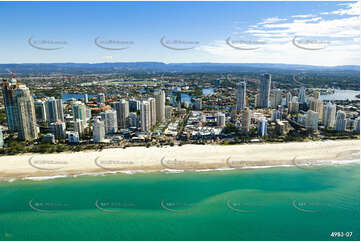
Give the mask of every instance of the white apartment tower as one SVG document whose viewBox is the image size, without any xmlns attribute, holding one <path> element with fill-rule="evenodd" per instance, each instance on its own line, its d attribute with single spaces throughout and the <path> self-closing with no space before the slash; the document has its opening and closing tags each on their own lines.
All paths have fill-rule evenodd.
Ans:
<svg viewBox="0 0 361 242">
<path fill-rule="evenodd" d="M 157 120 L 156 117 L 156 102 L 155 98 L 149 98 L 148 101 L 150 105 L 150 114 L 151 126 L 152 128 L 155 124 L 156 125 Z"/>
<path fill-rule="evenodd" d="M 104 121 L 105 133 L 106 134 L 111 134 L 116 133 L 118 129 L 117 116 L 117 112 L 114 110 L 106 110 L 105 112 L 101 113 L 102 121 Z"/>
<path fill-rule="evenodd" d="M 141 104 L 141 114 L 140 112 L 141 118 L 141 130 L 144 132 L 146 132 L 150 130 L 151 126 L 151 118 L 150 103 L 147 101 L 143 101 Z"/>
<path fill-rule="evenodd" d="M 322 121 L 323 125 L 327 128 L 333 128 L 335 125 L 336 107 L 336 105 L 329 102 L 324 106 L 323 111 Z"/>
<path fill-rule="evenodd" d="M 99 120 L 100 119 L 96 119 L 93 124 L 93 139 L 95 143 L 99 143 L 104 142 L 105 138 L 105 133 L 104 122 Z"/>
<path fill-rule="evenodd" d="M 159 122 L 164 122 L 165 120 L 165 92 L 163 90 L 159 90 L 155 92 L 156 108 L 156 121 Z"/>
<path fill-rule="evenodd" d="M 346 126 L 347 122 L 346 117 L 346 113 L 343 111 L 339 110 L 337 113 L 336 120 L 336 128 L 335 126 L 336 131 L 346 131 Z"/>
<path fill-rule="evenodd" d="M 17 107 L 19 114 L 19 125 L 18 136 L 20 140 L 25 140 L 25 141 L 37 139 L 38 137 L 38 129 L 36 125 L 36 117 L 35 112 L 34 101 L 29 89 L 24 85 L 19 85 L 16 90 L 17 102 Z"/>
<path fill-rule="evenodd" d="M 319 117 L 317 112 L 310 110 L 308 110 L 306 116 L 306 129 L 314 131 L 317 131 L 318 129 L 318 121 Z"/>
</svg>

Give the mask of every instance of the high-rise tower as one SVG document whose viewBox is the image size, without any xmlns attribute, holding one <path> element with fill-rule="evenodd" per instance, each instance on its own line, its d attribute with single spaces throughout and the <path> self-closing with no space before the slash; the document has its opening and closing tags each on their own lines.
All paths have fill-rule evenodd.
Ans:
<svg viewBox="0 0 361 242">
<path fill-rule="evenodd" d="M 156 121 L 159 122 L 164 122 L 165 118 L 165 92 L 162 90 L 158 90 L 159 91 L 155 92 L 156 108 Z"/>
<path fill-rule="evenodd" d="M 262 108 L 268 108 L 269 106 L 270 95 L 271 83 L 271 74 L 264 74 L 261 79 L 259 83 L 258 95 L 258 99 L 257 107 Z"/>
<path fill-rule="evenodd" d="M 17 83 L 14 74 L 12 74 L 12 78 L 9 82 L 5 79 L 3 79 L 3 89 L 2 89 L 4 101 L 5 109 L 9 131 L 14 132 L 18 131 L 18 139 L 23 140 L 29 141 L 38 138 L 38 129 L 36 125 L 36 117 L 35 112 L 34 101 L 29 89 L 25 85 Z"/>
<path fill-rule="evenodd" d="M 36 117 L 35 112 L 34 101 L 29 89 L 24 85 L 19 85 L 17 89 L 16 88 L 17 103 L 19 115 L 19 121 L 18 138 L 21 140 L 30 141 L 38 138 L 38 129 L 36 125 Z"/>
<path fill-rule="evenodd" d="M 236 97 L 236 109 L 237 113 L 240 113 L 246 106 L 246 82 L 242 81 L 243 82 L 238 83 Z"/>
</svg>

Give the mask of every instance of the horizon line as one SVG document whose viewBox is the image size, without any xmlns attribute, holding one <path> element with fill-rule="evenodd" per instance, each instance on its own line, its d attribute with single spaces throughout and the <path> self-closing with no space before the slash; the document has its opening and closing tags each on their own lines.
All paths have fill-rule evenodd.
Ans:
<svg viewBox="0 0 361 242">
<path fill-rule="evenodd" d="M 356 65 L 357 64 L 347 65 L 348 64 L 342 65 L 316 65 L 302 64 L 278 63 L 256 62 L 173 62 L 151 61 L 128 61 L 120 62 L 122 61 L 118 61 L 114 62 L 30 62 L 8 63 L 0 63 L 0 65 L 17 65 L 38 64 L 91 64 L 89 65 L 98 64 L 110 64 L 141 63 L 158 63 L 167 65 L 176 64 L 228 64 L 232 65 L 237 64 L 245 64 L 243 65 L 252 64 L 256 64 L 275 65 L 284 65 L 303 66 L 324 67 L 334 67 L 351 66 L 360 67 L 360 64 Z"/>
</svg>

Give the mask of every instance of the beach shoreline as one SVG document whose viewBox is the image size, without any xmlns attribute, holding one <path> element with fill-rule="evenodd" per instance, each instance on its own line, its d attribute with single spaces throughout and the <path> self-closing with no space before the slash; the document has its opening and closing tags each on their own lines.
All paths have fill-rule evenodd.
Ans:
<svg viewBox="0 0 361 242">
<path fill-rule="evenodd" d="M 321 165 L 330 165 L 343 164 L 360 161 L 360 140 L 341 140 L 339 141 L 323 141 L 307 142 L 247 144 L 227 146 L 221 145 L 188 145 L 169 147 L 136 147 L 108 149 L 100 151 L 90 151 L 71 153 L 41 154 L 28 154 L 0 157 L 0 181 L 10 181 L 21 179 L 42 180 L 61 177 L 88 175 L 101 175 L 119 173 L 129 174 L 140 173 L 168 172 L 201 171 L 244 169 L 278 167 L 298 167 L 302 168 L 317 167 Z"/>
</svg>

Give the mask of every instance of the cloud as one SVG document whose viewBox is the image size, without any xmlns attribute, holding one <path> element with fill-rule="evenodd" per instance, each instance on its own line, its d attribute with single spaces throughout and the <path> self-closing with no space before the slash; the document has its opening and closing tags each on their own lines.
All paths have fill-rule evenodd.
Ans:
<svg viewBox="0 0 361 242">
<path fill-rule="evenodd" d="M 310 18 L 316 16 L 311 14 L 310 14 L 307 14 L 303 15 L 297 15 L 291 16 L 294 18 Z"/>
<path fill-rule="evenodd" d="M 282 43 L 276 42 L 268 42 L 258 50 L 237 50 L 232 48 L 225 43 L 225 41 L 216 41 L 208 45 L 204 45 L 197 48 L 197 51 L 205 52 L 213 56 L 215 60 L 219 62 L 238 63 L 277 63 L 300 64 L 328 66 L 343 65 L 354 65 L 359 63 L 359 45 L 337 46 L 329 46 L 322 50 L 316 51 L 305 50 L 295 47 L 289 39 Z"/>
<path fill-rule="evenodd" d="M 265 19 L 263 22 L 258 23 L 258 25 L 267 24 L 274 23 L 286 20 L 288 19 L 276 17 L 272 17 L 270 18 Z"/>
<path fill-rule="evenodd" d="M 299 23 L 312 22 L 316 22 L 321 20 L 323 18 L 319 17 L 315 17 L 315 18 L 304 19 L 300 19 L 294 20 L 295 23 Z"/>
<path fill-rule="evenodd" d="M 197 48 L 198 51 L 212 55 L 218 62 L 237 62 L 280 63 L 299 64 L 322 65 L 330 66 L 337 65 L 359 65 L 360 57 L 360 20 L 359 16 L 353 16 L 356 8 L 360 9 L 358 3 L 351 3 L 347 4 L 343 4 L 339 10 L 333 11 L 334 16 L 324 19 L 314 14 L 296 15 L 290 17 L 302 19 L 288 19 L 276 17 L 266 19 L 261 21 L 255 25 L 249 26 L 246 30 L 239 34 L 238 40 L 245 41 L 253 39 L 267 43 L 254 50 L 238 50 L 226 44 L 225 40 L 218 40 L 206 45 L 203 45 Z M 291 42 L 296 36 L 301 37 L 306 40 L 327 43 L 324 49 L 314 51 L 298 48 Z M 237 41 L 236 37 L 231 39 Z"/>
<path fill-rule="evenodd" d="M 274 32 L 281 33 L 285 33 L 297 35 L 312 36 L 342 37 L 356 37 L 360 35 L 360 22 L 359 17 L 349 17 L 347 18 L 341 18 L 329 20 L 322 20 L 318 22 L 314 22 L 310 21 L 299 22 L 295 21 L 286 23 L 278 24 L 272 24 L 264 25 L 262 29 L 254 30 L 248 33 L 269 33 L 269 29 L 280 29 Z"/>
<path fill-rule="evenodd" d="M 348 3 L 338 4 L 341 5 L 348 7 L 346 8 L 339 9 L 331 12 L 322 12 L 321 15 L 360 15 L 360 2 L 358 1 L 359 2 Z"/>
</svg>

